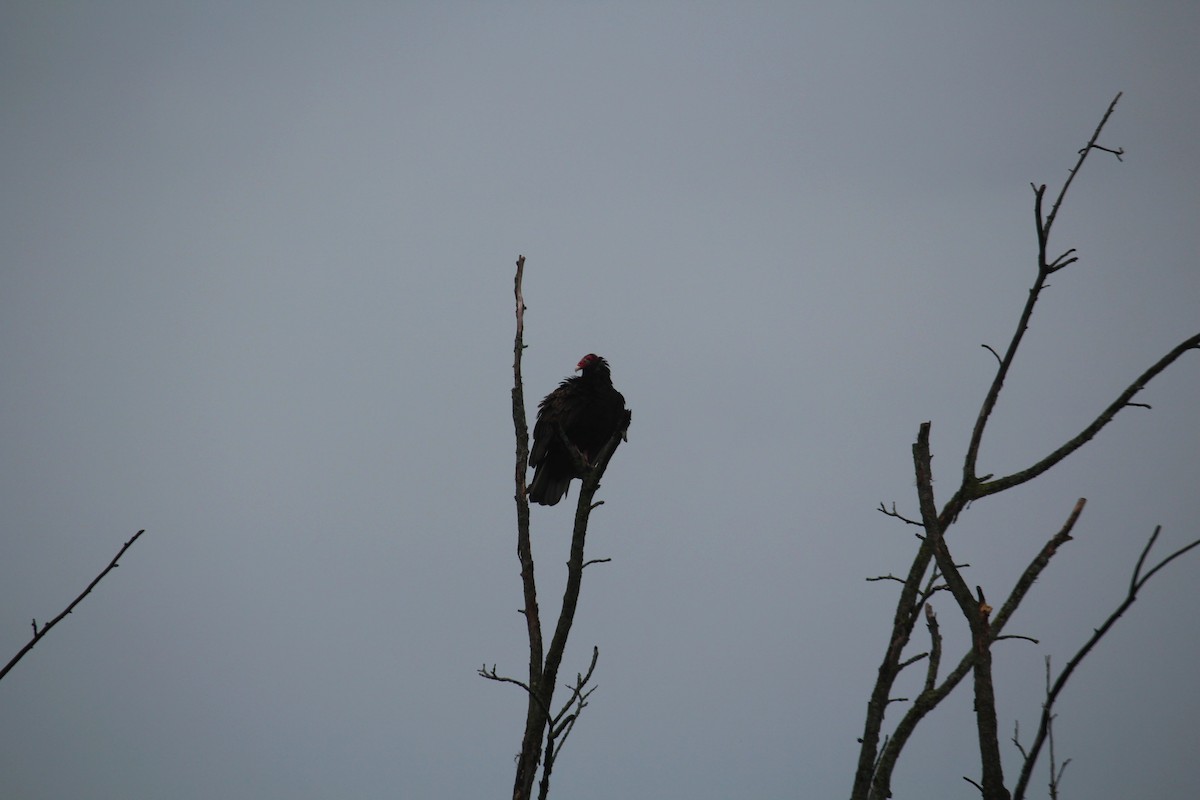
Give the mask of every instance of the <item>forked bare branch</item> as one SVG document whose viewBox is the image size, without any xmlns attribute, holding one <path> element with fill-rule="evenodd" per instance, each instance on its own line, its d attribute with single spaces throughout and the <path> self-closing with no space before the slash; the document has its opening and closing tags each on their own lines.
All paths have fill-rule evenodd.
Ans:
<svg viewBox="0 0 1200 800">
<path fill-rule="evenodd" d="M 1026 332 L 1035 306 L 1050 274 L 1074 262 L 1074 258 L 1067 258 L 1073 249 L 1053 261 L 1047 261 L 1047 248 L 1054 223 L 1068 191 L 1090 152 L 1096 148 L 1096 143 L 1121 97 L 1119 92 L 1112 101 L 1085 147 L 1080 150 L 1078 160 L 1061 188 L 1049 214 L 1043 218 L 1042 208 L 1046 185 L 1034 186 L 1035 198 L 1035 220 L 1038 246 L 1037 275 L 1019 319 L 1016 330 L 1003 356 L 999 358 L 997 371 L 986 394 L 975 423 L 964 461 L 963 476 L 964 487 L 976 482 L 976 464 L 985 429 L 1017 351 Z"/>
<path fill-rule="evenodd" d="M 1053 258 L 1048 254 L 1051 234 L 1070 187 L 1091 152 L 1097 150 L 1120 157 L 1125 151 L 1097 143 L 1120 98 L 1119 93 L 1108 107 L 1046 214 L 1046 186 L 1033 186 L 1037 244 L 1037 273 L 1009 344 L 1002 353 L 984 344 L 997 360 L 997 370 L 980 407 L 965 451 L 960 483 L 939 510 L 934 501 L 927 424 L 922 425 L 913 453 L 921 520 L 911 520 L 880 503 L 879 510 L 886 515 L 923 528 L 919 546 L 907 573 L 881 575 L 867 580 L 901 582 L 887 645 L 870 695 L 851 800 L 883 800 L 891 796 L 891 776 L 899 756 L 918 723 L 951 692 L 968 673 L 974 674 L 976 716 L 983 780 L 974 783 L 988 800 L 1008 797 L 1000 765 L 995 699 L 991 686 L 991 646 L 1001 639 L 1037 640 L 1027 635 L 1002 633 L 1012 615 L 1063 544 L 1069 540 L 1086 502 L 1081 498 L 1060 530 L 1045 542 L 994 614 L 980 586 L 972 594 L 950 553 L 945 534 L 971 501 L 1015 487 L 1044 473 L 1097 435 L 1125 407 L 1146 405 L 1133 400 L 1150 381 L 1190 350 L 1200 349 L 1200 333 L 1188 337 L 1141 374 L 1081 432 L 1026 469 L 998 478 L 978 474 L 977 466 L 984 433 L 1048 277 L 1078 261 L 1075 248 L 1070 248 Z M 941 636 L 927 599 L 942 588 L 951 592 L 971 632 L 971 645 L 951 671 L 938 681 Z M 928 657 L 924 686 L 889 736 L 882 731 L 886 710 L 894 700 L 892 688 L 902 668 Z M 905 658 L 904 654 L 923 609 L 935 644 L 930 651 Z M 1195 545 L 1187 546 L 1143 574 L 1145 554 L 1135 570 L 1131 594 L 1162 567 Z M 1040 738 L 1028 753 L 1035 760 Z"/>
<path fill-rule="evenodd" d="M 1037 732 L 1024 763 L 1016 786 L 1013 793 L 1013 800 L 1022 800 L 1041 748 L 1049 735 L 1053 719 L 1053 706 L 1077 667 L 1136 600 L 1139 592 L 1158 572 L 1177 559 L 1200 545 L 1200 539 L 1195 540 L 1169 554 L 1143 575 L 1142 570 L 1149 554 L 1161 532 L 1161 526 L 1157 526 L 1149 538 L 1135 566 L 1125 598 L 1099 628 L 1095 629 L 1093 633 L 1069 661 L 1052 685 L 1048 690 Z"/>
<path fill-rule="evenodd" d="M 555 628 L 548 645 L 544 641 L 538 601 L 530 533 L 530 510 L 526 484 L 529 454 L 529 431 L 525 410 L 521 364 L 525 346 L 523 340 L 525 306 L 522 287 L 525 259 L 522 255 L 517 260 L 514 281 L 516 328 L 513 350 L 512 412 L 516 439 L 515 498 L 517 509 L 517 548 L 524 594 L 524 608 L 529 646 L 529 678 L 524 681 L 500 675 L 494 665 L 490 670 L 485 664 L 478 672 L 484 678 L 520 686 L 528 696 L 526 719 L 514 784 L 513 800 L 530 800 L 539 765 L 543 768 L 539 794 L 545 798 L 554 761 L 592 691 L 583 689 L 595 669 L 598 650 L 594 649 L 592 662 L 586 673 L 578 676 L 570 698 L 559 715 L 552 715 L 551 708 L 558 675 L 577 607 L 583 571 L 587 566 L 610 561 L 606 558 L 584 560 L 584 550 L 590 514 L 603 503 L 593 499 L 609 462 L 624 436 L 630 421 L 628 411 L 623 426 L 599 451 L 590 465 L 569 441 L 567 451 L 575 461 L 574 467 L 582 476 L 571 541 L 566 588 Z M 557 435 L 567 440 L 560 427 Z M 543 764 L 543 739 L 546 747 Z"/>
</svg>

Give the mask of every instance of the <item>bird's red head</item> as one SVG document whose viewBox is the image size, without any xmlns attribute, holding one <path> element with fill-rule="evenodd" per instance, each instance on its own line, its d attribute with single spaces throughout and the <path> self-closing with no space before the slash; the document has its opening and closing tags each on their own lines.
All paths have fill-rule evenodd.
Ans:
<svg viewBox="0 0 1200 800">
<path fill-rule="evenodd" d="M 600 363 L 604 363 L 604 359 L 595 354 L 589 353 L 582 358 L 578 363 L 576 367 L 576 371 L 583 371 L 588 367 L 598 362 Z"/>
</svg>

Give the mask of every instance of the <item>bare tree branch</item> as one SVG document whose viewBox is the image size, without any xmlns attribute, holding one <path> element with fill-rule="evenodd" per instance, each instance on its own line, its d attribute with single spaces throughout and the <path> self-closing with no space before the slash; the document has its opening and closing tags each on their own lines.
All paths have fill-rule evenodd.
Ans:
<svg viewBox="0 0 1200 800">
<path fill-rule="evenodd" d="M 992 608 L 986 604 L 981 588 L 974 598 L 955 565 L 946 545 L 933 494 L 929 444 L 930 422 L 921 423 L 917 441 L 912 447 L 922 519 L 934 557 L 971 630 L 974 659 L 975 712 L 981 760 L 982 790 L 985 800 L 1008 800 L 1009 794 L 1004 784 L 992 677 L 991 632 L 988 618 Z"/>
<path fill-rule="evenodd" d="M 518 758 L 513 797 L 522 800 L 530 797 L 533 783 L 541 757 L 542 732 L 548 718 L 548 702 L 543 699 L 543 643 L 530 534 L 530 511 L 526 488 L 526 476 L 528 471 L 529 435 L 523 394 L 522 359 L 525 303 L 523 297 L 522 285 L 525 260 L 523 255 L 517 258 L 514 285 L 516 324 L 513 354 L 514 385 L 512 391 L 512 410 L 516 440 L 515 479 L 515 499 L 517 510 L 517 548 L 523 586 L 524 609 L 529 645 L 529 680 L 525 686 L 529 696 L 524 734 Z"/>
<path fill-rule="evenodd" d="M 1020 742 L 1019 733 L 1019 721 L 1014 721 L 1014 733 L 1011 740 L 1016 748 L 1021 754 L 1023 758 L 1027 756 L 1027 752 Z"/>
<path fill-rule="evenodd" d="M 895 501 L 893 502 L 890 511 L 881 500 L 879 507 L 879 511 L 887 516 L 895 518 L 909 525 L 923 528 L 922 521 L 912 519 L 900 514 L 897 510 Z"/>
<path fill-rule="evenodd" d="M 997 632 L 1002 630 L 1038 577 L 1048 565 L 1050 560 L 1064 544 L 1072 540 L 1071 533 L 1086 505 L 1086 498 L 1079 498 L 1064 524 L 1056 534 L 1052 536 L 1022 573 L 995 617 L 993 627 Z"/>
<path fill-rule="evenodd" d="M 1136 394 L 1187 351 L 1200 348 L 1200 333 L 1186 339 L 1139 376 L 1103 412 L 1077 435 L 1026 469 L 1001 478 L 976 473 L 983 435 L 1048 277 L 1079 260 L 1073 247 L 1052 258 L 1049 254 L 1050 237 L 1067 192 L 1091 151 L 1098 150 L 1120 157 L 1124 151 L 1096 144 L 1121 95 L 1116 95 L 1071 170 L 1048 214 L 1044 213 L 1046 186 L 1033 186 L 1038 253 L 1037 274 L 1010 342 L 1002 354 L 985 344 L 999 364 L 976 418 L 964 457 L 960 483 L 939 511 L 935 505 L 926 422 L 913 449 L 921 516 L 919 524 L 880 503 L 880 512 L 925 529 L 907 576 L 883 575 L 868 580 L 901 582 L 888 642 L 869 698 L 851 800 L 884 800 L 891 797 L 891 775 L 900 753 L 919 722 L 951 692 L 969 671 L 974 675 L 982 771 L 980 789 L 986 798 L 1007 798 L 999 756 L 999 736 L 995 721 L 995 699 L 991 679 L 991 645 L 1002 638 L 1036 639 L 1022 635 L 1001 633 L 1011 616 L 1060 547 L 1068 541 L 1086 501 L 1079 500 L 1066 523 L 1038 552 L 994 616 L 979 587 L 973 596 L 948 551 L 946 533 L 970 502 L 1034 479 L 1089 441 L 1125 407 L 1146 405 L 1132 401 Z M 892 688 L 902 668 L 923 658 L 925 654 L 903 658 L 915 625 L 929 598 L 942 588 L 952 593 L 971 630 L 971 646 L 939 684 L 931 648 L 925 684 L 890 736 L 883 735 L 882 724 L 893 693 Z M 1140 562 L 1133 583 L 1153 574 L 1163 563 L 1142 577 Z"/>
<path fill-rule="evenodd" d="M 1011 640 L 1022 640 L 1037 644 L 1041 643 L 1038 639 L 1030 636 L 1019 634 L 1006 634 L 1008 635 L 994 636 L 992 641 Z"/>
<path fill-rule="evenodd" d="M 589 518 L 597 504 L 592 503 L 594 495 L 600 486 L 599 482 L 622 438 L 620 433 L 614 435 L 598 453 L 594 465 L 583 476 L 576 510 L 570 557 L 568 563 L 568 578 L 564 594 L 562 610 L 546 657 L 544 674 L 546 681 L 552 683 L 557 674 L 573 620 L 578 598 L 584 565 L 584 549 Z"/>
<path fill-rule="evenodd" d="M 1042 474 L 1089 441 L 1114 418 L 1119 411 L 1134 404 L 1129 401 L 1153 379 L 1189 350 L 1200 349 L 1200 332 L 1184 340 L 1143 373 L 1132 383 L 1090 424 L 1076 436 L 1030 467 L 1010 475 L 983 483 L 978 483 L 974 486 L 971 499 L 975 499 L 1000 492 L 1031 480 Z"/>
<path fill-rule="evenodd" d="M 556 759 L 584 708 L 588 705 L 587 700 L 597 687 L 594 686 L 584 691 L 594 672 L 598 659 L 598 648 L 594 646 L 591 661 L 586 672 L 577 674 L 575 683 L 571 686 L 571 696 L 553 720 L 547 731 L 545 764 L 539 788 L 539 800 L 546 800 L 549 789 L 549 781 Z"/>
<path fill-rule="evenodd" d="M 603 504 L 593 499 L 608 464 L 627 431 L 631 415 L 627 411 L 624 426 L 600 450 L 589 465 L 573 445 L 567 448 L 582 476 L 571 541 L 567 581 L 555 630 L 547 647 L 544 641 L 538 604 L 530 531 L 530 512 L 526 483 L 529 453 L 529 433 L 523 393 L 522 362 L 525 306 L 522 289 L 524 257 L 518 256 L 514 281 L 516 328 L 513 352 L 512 410 L 516 442 L 515 489 L 518 536 L 517 548 L 521 569 L 525 606 L 522 610 L 526 620 L 530 657 L 528 682 L 497 675 L 496 667 L 479 669 L 482 678 L 520 685 L 529 696 L 522 746 L 518 755 L 513 800 L 531 799 L 538 766 L 542 764 L 541 797 L 548 791 L 550 773 L 557 753 L 572 728 L 590 693 L 582 691 L 583 685 L 592 675 L 599 652 L 595 648 L 591 666 L 585 676 L 580 676 L 570 700 L 558 716 L 552 716 L 550 711 L 559 671 L 577 606 L 583 572 L 586 566 L 608 562 L 607 558 L 585 560 L 584 553 L 588 522 L 592 511 Z M 543 765 L 543 734 L 547 748 Z"/>
<path fill-rule="evenodd" d="M 1074 167 L 1069 170 L 1069 177 L 1062 187 L 1049 215 L 1046 219 L 1043 227 L 1048 235 L 1069 189 L 1082 166 L 1091 149 L 1098 149 L 1118 155 L 1124 154 L 1123 149 L 1118 148 L 1119 152 L 1106 148 L 1097 146 L 1096 143 L 1103 129 L 1114 111 L 1117 104 L 1124 93 L 1119 91 L 1110 104 L 1087 144 L 1078 152 L 1079 158 Z"/>
<path fill-rule="evenodd" d="M 533 691 L 527 683 L 521 681 L 510 677 L 499 675 L 495 664 L 489 669 L 485 663 L 477 672 L 481 677 L 498 682 L 513 684 L 523 689 L 533 701 L 539 704 L 548 717 L 549 715 L 549 709 L 543 704 L 539 695 Z"/>
<path fill-rule="evenodd" d="M 1200 539 L 1195 540 L 1168 555 L 1143 575 L 1142 568 L 1161 531 L 1161 526 L 1157 526 L 1144 547 L 1133 572 L 1126 597 L 1069 661 L 1047 693 L 1037 733 L 1024 763 L 1016 786 L 1013 792 L 1013 800 L 1022 800 L 1041 748 L 1048 737 L 1053 718 L 1052 708 L 1055 702 L 1077 667 L 1135 601 L 1140 590 L 1159 571 L 1178 558 L 1200 545 Z"/>
<path fill-rule="evenodd" d="M 1062 776 L 1071 759 L 1064 760 L 1060 766 L 1056 761 L 1055 743 L 1053 731 L 1053 722 L 1057 715 L 1051 714 L 1047 724 L 1047 734 L 1049 765 L 1049 792 L 1051 800 L 1057 800 L 1059 787 L 1061 783 Z M 1051 678 L 1052 674 L 1051 667 L 1051 658 L 1047 655 L 1045 659 L 1045 679 L 1047 697 L 1052 689 Z"/>
<path fill-rule="evenodd" d="M 974 666 L 976 651 L 972 645 L 952 670 L 936 688 L 924 690 L 914 701 L 881 751 L 871 790 L 871 797 L 886 798 L 890 796 L 890 781 L 892 770 L 918 723 L 952 691 Z M 1012 614 L 1033 584 L 1063 543 L 1071 539 L 1071 533 L 1087 501 L 1081 498 L 1076 504 L 1064 525 L 1046 544 L 1023 572 L 1003 605 L 992 621 L 991 635 L 997 640 Z M 929 586 L 935 578 L 931 577 Z"/>
<path fill-rule="evenodd" d="M 139 530 L 132 538 L 125 543 L 111 561 L 67 607 L 58 615 L 39 629 L 35 620 L 32 621 L 33 637 L 0 671 L 0 679 L 4 678 L 13 667 L 54 627 L 75 609 L 75 608 L 96 586 L 108 573 L 119 566 L 118 561 L 140 536 L 144 534 L 146 530 Z"/>
<path fill-rule="evenodd" d="M 1008 372 L 1028 326 L 1034 309 L 1046 280 L 1052 272 L 1064 267 L 1074 259 L 1063 263 L 1063 256 L 1051 263 L 1047 261 L 1046 251 L 1052 228 L 1069 188 L 1095 144 L 1121 96 L 1119 92 L 1109 106 L 1087 144 L 1080 152 L 1078 160 L 1063 185 L 1049 215 L 1043 218 L 1041 209 L 1046 186 L 1035 187 L 1035 218 L 1038 246 L 1038 274 L 1022 312 L 1015 332 L 1006 351 L 1000 361 L 996 374 L 983 402 L 973 430 L 964 461 L 963 476 L 963 486 L 970 486 L 976 482 L 976 464 L 985 428 L 999 395 Z"/>
<path fill-rule="evenodd" d="M 885 783 L 890 782 L 891 765 L 884 764 L 885 752 L 881 750 L 882 725 L 889 703 L 890 691 L 900 670 L 899 666 L 902 652 L 907 644 L 916 621 L 921 580 L 928 568 L 930 552 L 927 538 L 921 545 L 903 585 L 897 604 L 892 626 L 892 633 L 869 698 L 863 736 L 859 739 L 860 751 L 851 799 L 864 800 L 878 789 L 877 778 Z M 884 799 L 890 792 L 878 795 Z"/>
</svg>

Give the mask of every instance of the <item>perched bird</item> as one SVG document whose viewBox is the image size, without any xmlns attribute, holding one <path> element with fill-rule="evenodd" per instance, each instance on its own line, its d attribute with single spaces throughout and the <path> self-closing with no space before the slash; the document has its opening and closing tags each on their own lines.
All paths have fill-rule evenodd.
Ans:
<svg viewBox="0 0 1200 800">
<path fill-rule="evenodd" d="M 540 403 L 529 461 L 535 472 L 533 480 L 528 487 L 528 500 L 544 505 L 555 505 L 566 495 L 571 479 L 583 477 L 559 433 L 560 428 L 568 441 L 578 450 L 589 465 L 606 443 L 616 435 L 625 435 L 632 414 L 625 408 L 624 396 L 613 387 L 609 365 L 606 360 L 594 354 L 588 354 L 581 359 L 575 369 L 581 374 L 566 379 Z"/>
</svg>

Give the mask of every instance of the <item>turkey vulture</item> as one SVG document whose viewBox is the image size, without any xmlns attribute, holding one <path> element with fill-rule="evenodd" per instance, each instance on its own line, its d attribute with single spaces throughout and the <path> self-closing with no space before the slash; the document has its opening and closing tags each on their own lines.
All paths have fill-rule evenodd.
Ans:
<svg viewBox="0 0 1200 800">
<path fill-rule="evenodd" d="M 588 354 L 581 359 L 576 368 L 581 374 L 566 379 L 540 403 L 529 461 L 536 471 L 527 493 L 530 501 L 544 505 L 555 505 L 567 492 L 571 479 L 582 477 L 558 430 L 573 444 L 590 466 L 592 460 L 612 437 L 626 432 L 631 416 L 625 407 L 624 397 L 613 387 L 609 366 L 606 360 L 594 354 Z"/>
</svg>

